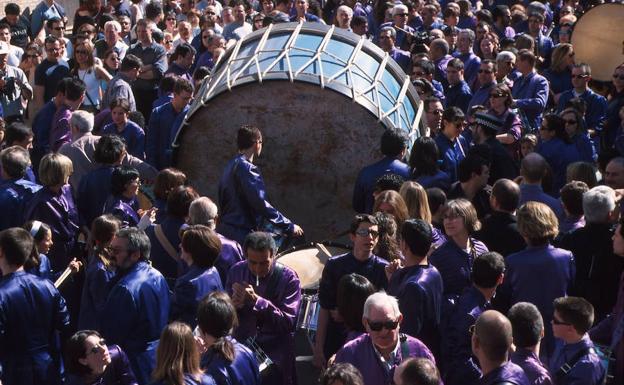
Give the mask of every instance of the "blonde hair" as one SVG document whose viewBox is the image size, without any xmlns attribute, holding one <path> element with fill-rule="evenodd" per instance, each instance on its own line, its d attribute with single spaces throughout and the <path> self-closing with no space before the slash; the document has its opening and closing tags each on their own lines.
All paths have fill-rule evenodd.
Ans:
<svg viewBox="0 0 624 385">
<path fill-rule="evenodd" d="M 404 222 L 408 219 L 409 215 L 407 206 L 405 202 L 399 193 L 395 191 L 391 190 L 387 190 L 381 192 L 376 198 L 374 203 L 373 212 L 381 211 L 379 208 L 382 203 L 387 203 L 392 206 L 393 210 L 392 214 L 395 218 L 397 225 L 398 229 L 400 229 Z"/>
<path fill-rule="evenodd" d="M 39 179 L 44 186 L 48 187 L 60 185 L 64 185 L 69 177 L 73 172 L 73 165 L 71 160 L 67 156 L 57 153 L 51 153 L 44 156 L 41 161 L 39 167 Z"/>
<path fill-rule="evenodd" d="M 477 231 L 481 228 L 481 224 L 478 218 L 476 210 L 470 201 L 463 199 L 454 199 L 447 202 L 446 215 L 451 214 L 458 216 L 463 218 L 465 228 L 469 234 L 471 234 Z"/>
<path fill-rule="evenodd" d="M 429 206 L 428 199 L 425 189 L 419 184 L 413 181 L 407 181 L 401 187 L 399 193 L 404 200 L 408 210 L 409 218 L 421 219 L 428 223 L 431 223 L 431 214 Z"/>
<path fill-rule="evenodd" d="M 550 207 L 542 203 L 531 201 L 521 206 L 517 213 L 518 230 L 523 237 L 526 238 L 530 245 L 541 245 L 547 243 L 558 235 L 558 227 L 559 223 L 556 216 Z"/>
<path fill-rule="evenodd" d="M 184 375 L 187 374 L 198 380 L 203 373 L 200 367 L 200 356 L 191 328 L 186 324 L 179 322 L 173 322 L 165 327 L 161 335 L 156 357 L 156 367 L 153 373 L 153 380 L 160 381 L 173 385 L 185 385 Z"/>
<path fill-rule="evenodd" d="M 568 43 L 561 43 L 554 49 L 551 55 L 551 68 L 556 72 L 560 72 L 565 70 L 567 64 L 565 59 L 569 54 L 573 52 L 573 46 Z"/>
</svg>

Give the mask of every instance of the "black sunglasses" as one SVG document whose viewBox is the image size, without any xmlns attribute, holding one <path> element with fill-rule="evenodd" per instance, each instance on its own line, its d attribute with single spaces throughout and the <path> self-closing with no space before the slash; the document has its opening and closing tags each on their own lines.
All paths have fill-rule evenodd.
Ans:
<svg viewBox="0 0 624 385">
<path fill-rule="evenodd" d="M 388 330 L 394 330 L 398 327 L 399 321 L 392 321 L 378 322 L 368 321 L 368 324 L 371 330 L 376 332 L 380 331 L 384 328 Z"/>
</svg>

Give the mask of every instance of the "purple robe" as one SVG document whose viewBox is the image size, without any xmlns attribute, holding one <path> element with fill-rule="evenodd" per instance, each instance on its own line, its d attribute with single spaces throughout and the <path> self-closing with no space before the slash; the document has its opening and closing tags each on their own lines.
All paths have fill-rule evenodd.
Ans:
<svg viewBox="0 0 624 385">
<path fill-rule="evenodd" d="M 222 283 L 226 282 L 229 269 L 235 264 L 243 260 L 243 254 L 242 249 L 239 243 L 224 236 L 217 233 L 222 245 L 221 251 L 214 264 L 219 274 Z"/>
<path fill-rule="evenodd" d="M 529 382 L 522 368 L 515 364 L 508 361 L 503 365 L 489 372 L 481 378 L 479 384 L 482 385 L 496 385 L 506 381 L 515 385 L 529 385 Z"/>
<path fill-rule="evenodd" d="M 553 382 L 547 368 L 543 364 L 535 353 L 529 350 L 522 348 L 518 348 L 515 352 L 511 354 L 510 361 L 519 366 L 523 369 L 531 385 L 553 385 Z"/>
<path fill-rule="evenodd" d="M 61 105 L 54 115 L 50 133 L 49 145 L 51 150 L 55 152 L 65 143 L 71 143 L 72 139 L 71 130 L 69 121 L 72 115 L 71 109 L 66 105 Z"/>
<path fill-rule="evenodd" d="M 118 218 L 121 222 L 122 227 L 136 227 L 140 220 L 140 218 L 137 212 L 139 205 L 138 201 L 136 197 L 129 199 L 120 195 L 110 195 L 104 206 L 104 214 L 111 214 Z"/>
<path fill-rule="evenodd" d="M 25 220 L 39 220 L 51 227 L 53 244 L 48 254 L 53 270 L 58 273 L 64 270 L 72 259 L 71 252 L 75 243 L 79 227 L 78 213 L 74 201 L 71 186 L 68 184 L 63 186 L 58 194 L 53 193 L 49 188 L 45 187 L 39 190 L 33 197 L 26 211 Z"/>
<path fill-rule="evenodd" d="M 187 273 L 177 279 L 176 281 L 171 300 L 171 314 L 170 319 L 185 322 L 193 328 L 197 325 L 196 316 L 199 302 L 206 296 L 215 291 L 222 291 L 223 287 L 217 271 L 214 267 L 204 268 L 195 265 L 191 265 Z"/>
<path fill-rule="evenodd" d="M 256 303 L 252 305 L 246 305 L 238 311 L 239 325 L 234 334 L 235 338 L 240 341 L 244 341 L 250 337 L 256 337 L 256 342 L 276 364 L 282 373 L 283 385 L 295 384 L 295 364 L 294 335 L 301 298 L 301 290 L 299 278 L 295 272 L 287 267 L 283 266 L 281 275 L 278 280 L 273 293 L 267 293 L 267 286 L 273 274 L 277 271 L 274 264 L 269 275 L 259 278 L 259 285 L 255 286 L 256 278 L 249 269 L 246 261 L 241 261 L 232 266 L 228 274 L 226 290 L 231 296 L 233 292 L 232 287 L 234 283 L 247 284 L 252 284 L 256 293 L 259 297 Z"/>
<path fill-rule="evenodd" d="M 381 361 L 377 352 L 373 345 L 372 340 L 369 334 L 364 334 L 346 344 L 337 352 L 335 362 L 338 363 L 344 362 L 353 364 L 361 373 L 364 380 L 364 385 L 376 385 L 391 384 L 394 370 L 402 361 L 408 357 L 403 357 L 403 344 L 407 344 L 406 348 L 409 352 L 409 357 L 423 358 L 429 359 L 435 363 L 435 359 L 427 347 L 419 340 L 410 336 L 405 335 L 401 335 L 398 349 L 390 370 L 389 371 Z M 400 341 L 405 337 L 405 341 Z"/>
</svg>

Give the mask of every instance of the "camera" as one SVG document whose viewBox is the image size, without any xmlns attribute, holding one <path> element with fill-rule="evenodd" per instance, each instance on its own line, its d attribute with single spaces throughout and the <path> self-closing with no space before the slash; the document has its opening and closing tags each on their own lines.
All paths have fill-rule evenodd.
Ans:
<svg viewBox="0 0 624 385">
<path fill-rule="evenodd" d="M 6 96 L 14 95 L 16 88 L 16 81 L 14 77 L 6 76 L 6 74 L 4 71 L 0 71 L 0 78 L 2 78 L 5 82 L 5 84 L 3 88 L 0 92 L 3 94 L 8 95 Z"/>
</svg>

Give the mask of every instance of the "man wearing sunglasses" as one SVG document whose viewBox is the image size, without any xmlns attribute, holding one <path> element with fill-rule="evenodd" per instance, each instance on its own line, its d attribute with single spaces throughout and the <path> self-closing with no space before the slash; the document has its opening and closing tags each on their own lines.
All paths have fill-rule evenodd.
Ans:
<svg viewBox="0 0 624 385">
<path fill-rule="evenodd" d="M 365 303 L 362 321 L 367 333 L 347 343 L 336 355 L 336 362 L 344 362 L 353 364 L 362 374 L 365 385 L 388 384 L 392 382 L 395 368 L 403 361 L 411 357 L 426 358 L 435 363 L 435 359 L 426 345 L 416 338 L 400 333 L 400 324 L 403 318 L 399 308 L 397 299 L 383 292 L 379 292 L 369 296 Z"/>
<path fill-rule="evenodd" d="M 596 93 L 588 86 L 591 79 L 591 69 L 589 65 L 585 63 L 581 63 L 573 65 L 571 77 L 573 89 L 565 91 L 560 96 L 557 107 L 557 113 L 560 113 L 567 108 L 571 99 L 576 98 L 580 98 L 585 102 L 586 106 L 584 118 L 586 128 L 592 137 L 601 134 L 606 119 L 607 107 L 607 101 L 605 97 Z"/>
<path fill-rule="evenodd" d="M 338 283 L 344 275 L 356 273 L 365 277 L 374 285 L 377 290 L 386 289 L 387 285 L 387 278 L 385 273 L 386 261 L 373 254 L 373 250 L 377 244 L 379 235 L 378 223 L 373 215 L 357 214 L 350 225 L 350 238 L 353 243 L 353 250 L 348 253 L 331 258 L 325 264 L 319 286 L 319 300 L 321 308 L 318 319 L 318 325 L 314 350 L 314 364 L 320 367 L 325 365 L 326 359 L 332 356 L 336 351 L 342 347 L 345 341 L 346 329 L 337 309 L 337 297 Z"/>
</svg>

